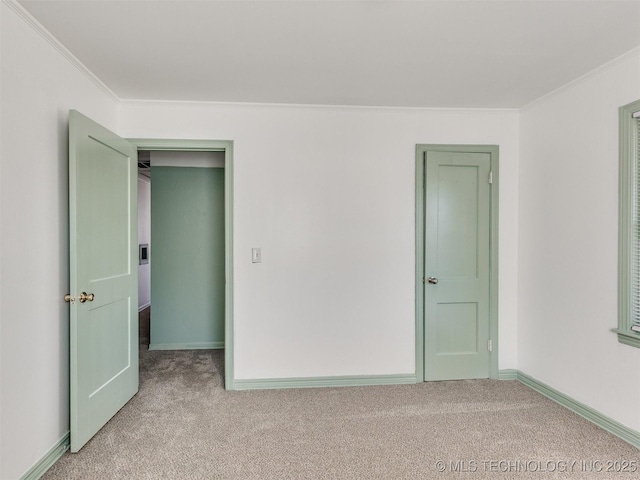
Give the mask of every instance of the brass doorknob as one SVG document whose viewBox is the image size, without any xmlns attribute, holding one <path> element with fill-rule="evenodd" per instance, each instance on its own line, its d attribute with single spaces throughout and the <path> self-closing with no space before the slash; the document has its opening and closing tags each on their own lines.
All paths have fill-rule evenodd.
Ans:
<svg viewBox="0 0 640 480">
<path fill-rule="evenodd" d="M 91 302 L 94 300 L 95 296 L 93 293 L 89 294 L 85 293 L 87 292 L 82 292 L 78 297 L 78 299 L 80 303 L 84 303 L 87 301 Z"/>
<path fill-rule="evenodd" d="M 70 294 L 66 294 L 64 297 L 64 301 L 68 303 L 75 303 L 75 297 Z"/>
</svg>

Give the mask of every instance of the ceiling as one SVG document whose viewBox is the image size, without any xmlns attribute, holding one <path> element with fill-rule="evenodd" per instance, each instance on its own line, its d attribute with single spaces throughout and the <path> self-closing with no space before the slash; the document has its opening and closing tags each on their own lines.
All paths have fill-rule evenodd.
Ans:
<svg viewBox="0 0 640 480">
<path fill-rule="evenodd" d="M 123 1 L 109 0 L 17 0 L 121 99 L 418 107 L 519 108 L 640 45 L 640 0 L 449 0 L 445 1 L 421 0 L 341 0 L 232 0 Z"/>
</svg>

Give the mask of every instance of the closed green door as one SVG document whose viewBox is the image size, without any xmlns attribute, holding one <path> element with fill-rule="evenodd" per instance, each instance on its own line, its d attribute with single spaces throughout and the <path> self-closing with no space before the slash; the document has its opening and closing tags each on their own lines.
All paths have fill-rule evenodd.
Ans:
<svg viewBox="0 0 640 480">
<path fill-rule="evenodd" d="M 490 337 L 489 307 L 490 293 L 490 182 L 491 155 L 487 153 L 475 153 L 448 151 L 426 151 L 425 156 L 425 212 L 424 353 L 424 380 L 439 380 L 488 378 L 490 371 L 489 341 Z"/>
<path fill-rule="evenodd" d="M 70 422 L 71 451 L 76 452 L 138 391 L 137 251 L 137 153 L 132 145 L 76 111 L 71 111 L 69 118 L 69 191 L 70 225 L 70 330 Z"/>
</svg>

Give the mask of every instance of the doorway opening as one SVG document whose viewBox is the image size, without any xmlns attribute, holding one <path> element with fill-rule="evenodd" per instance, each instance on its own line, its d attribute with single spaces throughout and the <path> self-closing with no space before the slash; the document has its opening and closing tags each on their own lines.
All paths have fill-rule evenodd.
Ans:
<svg viewBox="0 0 640 480">
<path fill-rule="evenodd" d="M 146 342 L 150 350 L 212 349 L 224 349 L 225 367 L 225 389 L 233 389 L 232 242 L 232 176 L 233 172 L 232 141 L 129 139 L 138 152 L 139 252 L 146 252 L 146 258 L 139 257 L 139 330 L 141 342 Z"/>
<path fill-rule="evenodd" d="M 139 344 L 148 347 L 150 338 L 151 290 L 150 292 L 151 278 L 150 250 L 151 240 L 151 182 L 150 151 L 138 151 L 138 177 L 137 181 L 138 189 L 138 242 L 139 246 L 138 271 L 138 307 L 139 329 Z"/>
</svg>

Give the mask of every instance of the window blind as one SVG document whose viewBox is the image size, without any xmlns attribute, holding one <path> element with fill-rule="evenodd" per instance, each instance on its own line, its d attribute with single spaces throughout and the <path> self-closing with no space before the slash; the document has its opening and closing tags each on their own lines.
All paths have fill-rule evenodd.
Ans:
<svg viewBox="0 0 640 480">
<path fill-rule="evenodd" d="M 631 330 L 640 333 L 640 111 L 634 113 L 636 136 L 633 163 L 633 175 L 634 183 L 633 192 L 632 233 L 633 237 L 631 261 L 632 277 L 632 313 L 632 320 Z"/>
</svg>

